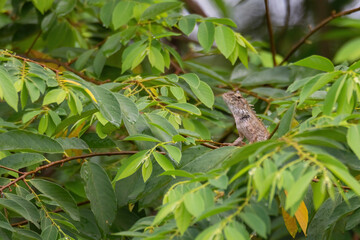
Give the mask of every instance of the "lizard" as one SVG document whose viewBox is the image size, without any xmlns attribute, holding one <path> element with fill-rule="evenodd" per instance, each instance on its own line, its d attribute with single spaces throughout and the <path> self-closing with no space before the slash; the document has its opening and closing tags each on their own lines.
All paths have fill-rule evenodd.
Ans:
<svg viewBox="0 0 360 240">
<path fill-rule="evenodd" d="M 230 91 L 221 95 L 228 106 L 235 120 L 236 127 L 239 134 L 239 138 L 234 141 L 231 145 L 240 146 L 238 145 L 243 145 L 242 139 L 243 140 L 245 136 L 247 140 L 251 143 L 267 140 L 270 135 L 266 128 L 262 122 L 262 121 L 257 118 L 256 114 L 247 101 L 241 94 L 239 91 L 236 92 Z"/>
</svg>

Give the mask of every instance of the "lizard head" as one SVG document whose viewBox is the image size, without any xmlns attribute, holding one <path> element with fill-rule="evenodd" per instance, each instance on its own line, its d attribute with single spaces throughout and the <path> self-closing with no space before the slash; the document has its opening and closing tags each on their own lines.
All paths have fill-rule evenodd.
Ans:
<svg viewBox="0 0 360 240">
<path fill-rule="evenodd" d="M 246 99 L 244 98 L 243 97 L 239 91 L 235 92 L 231 91 L 230 92 L 224 93 L 222 97 L 226 103 L 233 114 L 233 115 L 242 116 L 248 116 L 249 114 L 252 110 Z"/>
<path fill-rule="evenodd" d="M 247 106 L 247 102 L 245 98 L 243 98 L 243 97 L 239 91 L 233 92 L 234 91 L 230 91 L 228 92 L 223 94 L 223 98 L 227 105 L 242 105 Z"/>
</svg>

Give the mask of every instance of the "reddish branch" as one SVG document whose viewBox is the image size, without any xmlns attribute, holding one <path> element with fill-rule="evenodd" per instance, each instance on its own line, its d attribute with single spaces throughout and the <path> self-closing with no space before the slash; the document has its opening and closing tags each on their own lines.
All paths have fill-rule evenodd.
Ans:
<svg viewBox="0 0 360 240">
<path fill-rule="evenodd" d="M 19 174 L 25 174 L 23 172 L 10 168 L 9 168 L 5 166 L 0 165 L 0 168 L 6 169 L 6 170 L 18 173 Z"/>
<path fill-rule="evenodd" d="M 32 175 L 40 171 L 51 167 L 56 165 L 60 165 L 73 160 L 79 159 L 83 159 L 98 156 L 103 156 L 124 155 L 128 155 L 137 153 L 139 151 L 121 151 L 119 152 L 113 152 L 95 153 L 87 154 L 79 156 L 69 157 L 56 161 L 50 163 L 39 167 L 34 170 L 28 172 L 22 173 L 22 175 L 9 183 L 5 185 L 0 188 L 0 193 L 2 193 L 5 189 L 10 187 L 20 181 L 25 180 L 26 176 Z M 164 152 L 160 152 L 161 154 L 165 154 Z"/>
<path fill-rule="evenodd" d="M 278 65 L 281 65 L 285 63 L 290 57 L 300 46 L 306 42 L 306 40 L 320 29 L 330 22 L 332 20 L 336 18 L 341 17 L 345 15 L 348 15 L 355 12 L 360 11 L 360 7 L 359 7 L 357 8 L 356 8 L 344 11 L 337 13 L 333 12 L 331 16 L 328 17 L 322 21 L 316 26 L 307 34 L 294 45 L 289 52 L 285 57 L 281 63 Z"/>
<path fill-rule="evenodd" d="M 271 48 L 273 63 L 274 67 L 275 66 L 277 65 L 276 60 L 276 51 L 275 46 L 273 33 L 271 21 L 269 8 L 268 4 L 268 0 L 264 0 L 266 13 L 267 25 L 269 37 Z"/>
</svg>

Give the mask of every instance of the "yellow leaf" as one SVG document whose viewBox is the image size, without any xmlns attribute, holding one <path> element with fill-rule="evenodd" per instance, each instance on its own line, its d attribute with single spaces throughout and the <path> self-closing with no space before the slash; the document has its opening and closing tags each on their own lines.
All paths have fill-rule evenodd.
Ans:
<svg viewBox="0 0 360 240">
<path fill-rule="evenodd" d="M 75 81 L 71 80 L 60 80 L 63 82 L 69 83 L 79 86 L 81 86 L 81 84 Z"/>
<path fill-rule="evenodd" d="M 308 211 L 304 202 L 305 201 L 302 201 L 299 207 L 295 213 L 295 215 L 296 219 L 300 226 L 305 236 L 308 234 L 306 234 L 308 222 Z"/>
<path fill-rule="evenodd" d="M 69 135 L 68 138 L 77 137 L 79 137 L 79 134 L 81 130 L 82 130 L 84 125 L 85 125 L 86 121 L 84 121 L 76 127 Z"/>
<path fill-rule="evenodd" d="M 295 217 L 301 228 L 305 236 L 308 234 L 306 234 L 308 222 L 308 211 L 304 202 L 305 201 L 301 201 L 299 207 L 295 213 Z M 287 192 L 285 189 L 285 193 L 287 197 Z"/>
<path fill-rule="evenodd" d="M 158 97 L 158 94 L 155 88 L 149 88 L 149 89 L 153 94 L 155 97 Z"/>
<path fill-rule="evenodd" d="M 298 228 L 295 217 L 290 216 L 285 210 L 284 208 L 280 208 L 282 209 L 282 214 L 285 224 L 286 227 L 288 231 L 293 238 L 295 238 L 296 234 L 298 230 Z"/>
<path fill-rule="evenodd" d="M 95 97 L 89 89 L 85 88 L 84 89 L 85 91 L 95 103 L 98 103 Z"/>
<path fill-rule="evenodd" d="M 38 59 L 37 63 L 38 62 L 46 66 L 46 67 L 58 70 L 61 72 L 66 71 L 66 70 L 62 65 L 61 67 L 60 63 L 58 64 L 57 64 L 55 59 L 54 59 L 50 56 L 41 52 L 35 50 L 31 50 L 29 54 L 30 57 Z M 46 60 L 48 59 L 49 60 L 55 61 L 54 62 L 50 62 Z M 43 59 L 43 61 L 40 60 Z"/>
</svg>

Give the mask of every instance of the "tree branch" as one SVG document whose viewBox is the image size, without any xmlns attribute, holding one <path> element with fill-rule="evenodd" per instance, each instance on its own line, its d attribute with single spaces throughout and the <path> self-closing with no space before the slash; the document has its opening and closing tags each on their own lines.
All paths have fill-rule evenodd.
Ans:
<svg viewBox="0 0 360 240">
<path fill-rule="evenodd" d="M 275 46 L 273 33 L 271 21 L 269 8 L 268 5 L 268 0 L 264 0 L 266 13 L 267 25 L 269 36 L 269 37 L 271 48 L 273 63 L 273 65 L 275 66 L 277 65 L 276 60 L 276 51 Z"/>
<path fill-rule="evenodd" d="M 0 188 L 0 193 L 2 193 L 5 189 L 10 187 L 20 181 L 25 180 L 26 177 L 30 175 L 34 174 L 44 169 L 46 169 L 56 165 L 60 165 L 73 160 L 79 159 L 83 159 L 98 156 L 103 156 L 124 155 L 129 155 L 137 153 L 139 151 L 122 151 L 118 152 L 112 152 L 96 153 L 86 154 L 79 156 L 69 157 L 56 161 L 50 163 L 39 167 L 34 170 L 27 172 L 22 173 L 22 176 L 19 177 L 15 179 L 9 183 L 5 185 Z M 160 152 L 158 153 L 165 154 L 164 152 Z"/>
<path fill-rule="evenodd" d="M 344 11 L 337 13 L 333 12 L 331 16 L 328 17 L 322 21 L 316 26 L 307 34 L 294 45 L 293 46 L 289 52 L 284 58 L 283 61 L 278 65 L 283 65 L 298 48 L 305 43 L 306 40 L 320 29 L 323 27 L 332 20 L 336 18 L 341 17 L 345 15 L 348 15 L 355 12 L 360 11 L 360 7 L 356 8 Z"/>
<path fill-rule="evenodd" d="M 6 169 L 6 170 L 18 173 L 19 174 L 23 174 L 25 173 L 11 168 L 9 168 L 5 166 L 0 165 L 0 168 Z"/>
<path fill-rule="evenodd" d="M 192 0 L 183 0 L 187 6 L 190 13 L 193 13 L 198 14 L 204 17 L 207 17 L 207 15 L 203 10 L 198 4 L 198 3 Z"/>
</svg>

